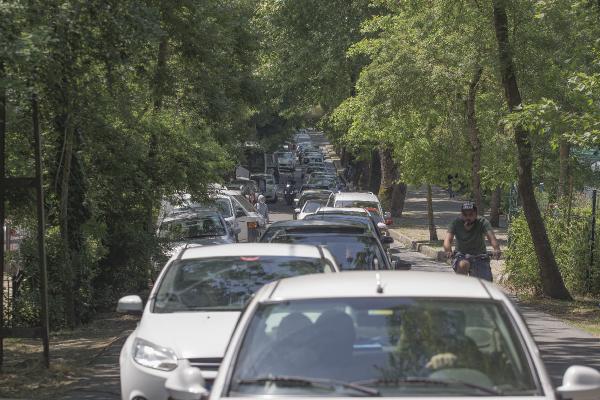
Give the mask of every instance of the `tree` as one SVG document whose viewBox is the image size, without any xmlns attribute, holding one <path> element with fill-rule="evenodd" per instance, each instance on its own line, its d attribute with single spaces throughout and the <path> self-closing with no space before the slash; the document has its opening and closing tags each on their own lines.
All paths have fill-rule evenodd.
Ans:
<svg viewBox="0 0 600 400">
<path fill-rule="evenodd" d="M 570 299 L 570 295 L 565 286 L 552 251 L 541 214 L 536 201 L 533 189 L 532 172 L 532 157 L 531 142 L 528 133 L 520 124 L 513 126 L 515 140 L 518 151 L 518 188 L 523 205 L 524 213 L 528 223 L 537 256 L 544 293 L 551 297 L 561 299 Z M 518 112 L 522 106 L 522 102 L 517 80 L 512 51 L 509 39 L 509 31 L 508 18 L 506 10 L 506 0 L 492 0 L 494 20 L 494 26 L 498 47 L 499 66 L 507 104 L 510 113 Z"/>
</svg>

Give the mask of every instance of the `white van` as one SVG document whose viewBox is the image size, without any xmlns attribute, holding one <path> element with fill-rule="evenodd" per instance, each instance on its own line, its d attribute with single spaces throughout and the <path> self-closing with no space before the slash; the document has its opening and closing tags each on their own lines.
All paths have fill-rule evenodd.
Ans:
<svg viewBox="0 0 600 400">
<path fill-rule="evenodd" d="M 252 205 L 240 191 L 234 190 L 226 190 L 221 193 L 228 196 L 233 200 L 233 208 L 235 217 L 239 225 L 240 229 L 238 236 L 238 241 L 256 242 L 266 227 L 266 220 L 259 214 L 256 211 Z"/>
</svg>

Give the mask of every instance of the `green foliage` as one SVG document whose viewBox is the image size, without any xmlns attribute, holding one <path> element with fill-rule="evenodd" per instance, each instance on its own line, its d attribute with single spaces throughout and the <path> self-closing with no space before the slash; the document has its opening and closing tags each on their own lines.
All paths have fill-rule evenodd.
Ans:
<svg viewBox="0 0 600 400">
<path fill-rule="evenodd" d="M 8 97 L 7 168 L 12 176 L 29 176 L 33 173 L 31 154 L 31 93 L 36 91 L 40 102 L 48 228 L 48 263 L 52 305 L 52 328 L 72 326 L 89 319 L 98 310 L 113 309 L 118 296 L 146 290 L 151 258 L 158 248 L 155 238 L 155 219 L 162 199 L 178 192 L 188 192 L 198 199 L 206 196 L 208 184 L 219 181 L 233 168 L 236 155 L 232 150 L 236 144 L 254 134 L 253 119 L 264 101 L 256 74 L 258 37 L 251 25 L 256 2 L 252 0 L 211 1 L 134 1 L 35 1 L 0 2 L 0 58 L 4 63 L 6 73 L 0 77 L 0 89 L 6 89 Z M 31 324 L 37 310 L 37 266 L 32 235 L 23 248 L 22 262 L 25 267 L 25 281 L 19 304 L 23 321 Z M 9 215 L 15 224 L 33 233 L 32 195 L 28 193 L 17 193 L 9 198 Z M 69 176 L 64 174 L 69 163 Z"/>
<path fill-rule="evenodd" d="M 585 207 L 583 199 L 581 205 L 573 208 L 569 218 L 566 207 L 560 209 L 549 207 L 545 213 L 544 220 L 553 250 L 566 286 L 572 294 L 600 296 L 600 262 L 598 258 L 600 252 L 596 246 L 594 262 L 590 274 L 589 270 L 590 252 L 589 242 L 591 227 L 591 208 Z M 519 293 L 538 296 L 542 293 L 537 260 L 527 223 L 523 215 L 519 215 L 511 223 L 509 229 L 510 245 L 506 253 L 506 269 L 503 283 Z M 596 234 L 600 233 L 598 226 Z"/>
</svg>

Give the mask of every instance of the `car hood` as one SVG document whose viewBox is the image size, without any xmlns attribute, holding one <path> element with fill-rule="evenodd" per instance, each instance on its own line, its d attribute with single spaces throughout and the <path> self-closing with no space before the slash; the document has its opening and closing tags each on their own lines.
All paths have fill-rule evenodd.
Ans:
<svg viewBox="0 0 600 400">
<path fill-rule="evenodd" d="M 137 336 L 158 345 L 172 349 L 176 354 L 178 358 L 222 358 L 241 312 L 237 311 L 220 311 L 218 312 L 187 312 L 165 313 L 145 313 L 137 329 Z"/>
</svg>

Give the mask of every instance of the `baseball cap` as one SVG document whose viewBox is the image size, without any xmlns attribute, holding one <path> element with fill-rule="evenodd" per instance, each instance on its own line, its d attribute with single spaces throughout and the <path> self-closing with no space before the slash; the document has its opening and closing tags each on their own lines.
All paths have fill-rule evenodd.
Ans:
<svg viewBox="0 0 600 400">
<path fill-rule="evenodd" d="M 468 202 L 464 202 L 461 206 L 461 211 L 473 210 L 477 211 L 477 207 L 475 203 L 471 201 L 466 201 Z"/>
</svg>

